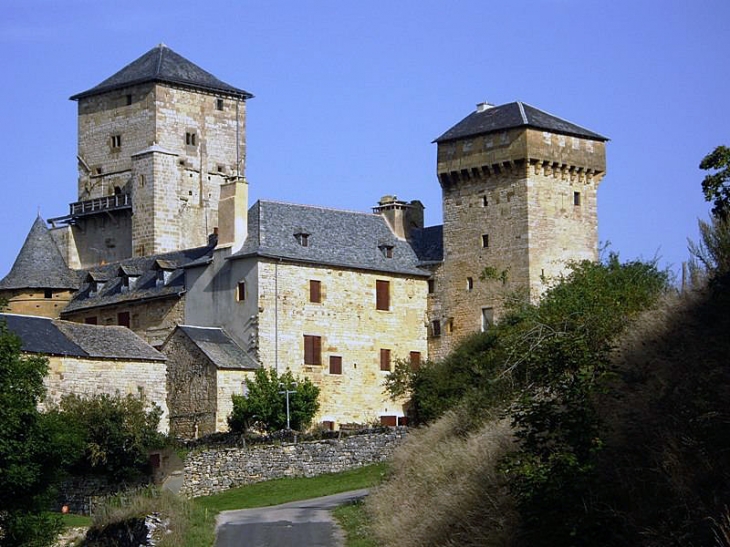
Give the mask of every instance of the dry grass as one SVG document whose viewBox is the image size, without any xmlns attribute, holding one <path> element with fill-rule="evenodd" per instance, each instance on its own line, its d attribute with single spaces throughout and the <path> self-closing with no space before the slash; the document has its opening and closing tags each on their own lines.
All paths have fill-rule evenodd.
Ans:
<svg viewBox="0 0 730 547">
<path fill-rule="evenodd" d="M 514 509 L 503 480 L 495 468 L 498 461 L 513 445 L 512 433 L 506 420 L 487 423 L 472 433 L 465 432 L 463 426 L 464 418 L 457 412 L 450 412 L 432 425 L 409 434 L 407 441 L 395 454 L 389 479 L 369 496 L 365 504 L 370 517 L 372 533 L 383 547 L 421 547 L 436 546 L 483 547 L 508 545 L 516 520 Z"/>
</svg>

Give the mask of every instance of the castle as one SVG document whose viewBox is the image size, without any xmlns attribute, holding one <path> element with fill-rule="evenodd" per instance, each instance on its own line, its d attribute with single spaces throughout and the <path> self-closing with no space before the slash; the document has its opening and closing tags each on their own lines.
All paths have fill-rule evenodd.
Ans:
<svg viewBox="0 0 730 547">
<path fill-rule="evenodd" d="M 423 360 L 444 357 L 465 334 L 487 329 L 501 315 L 503 296 L 518 290 L 538 299 L 548 280 L 563 273 L 567 260 L 597 259 L 597 188 L 605 172 L 605 137 L 521 102 L 495 106 L 485 103 L 437 138 L 437 179 L 442 189 L 443 225 L 425 227 L 422 203 L 384 195 L 368 213 L 260 200 L 249 207 L 246 177 L 246 106 L 252 94 L 223 82 L 161 44 L 94 87 L 70 98 L 78 103 L 78 199 L 64 216 L 46 221 L 37 218 L 11 271 L 0 282 L 0 297 L 8 299 L 9 312 L 98 326 L 124 325 L 166 356 L 166 402 L 170 431 L 183 437 L 224 430 L 232 393 L 245 393 L 245 379 L 259 366 L 309 376 L 321 389 L 319 421 L 332 428 L 344 423 L 378 420 L 391 426 L 405 421 L 404 401 L 391 401 L 383 391 L 383 381 L 397 360 L 406 359 L 416 368 Z M 73 376 L 62 379 L 73 390 Z M 108 378 L 98 389 L 111 389 Z"/>
</svg>

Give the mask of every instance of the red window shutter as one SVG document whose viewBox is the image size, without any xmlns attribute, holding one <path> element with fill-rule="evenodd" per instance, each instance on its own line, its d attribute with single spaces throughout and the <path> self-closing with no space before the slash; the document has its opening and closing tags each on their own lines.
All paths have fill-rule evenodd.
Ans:
<svg viewBox="0 0 730 547">
<path fill-rule="evenodd" d="M 391 349 L 380 349 L 380 370 L 385 371 L 391 371 Z"/>
<path fill-rule="evenodd" d="M 397 417 L 393 415 L 391 416 L 381 416 L 380 418 L 380 422 L 382 426 L 396 427 L 397 423 Z"/>
<path fill-rule="evenodd" d="M 412 370 L 417 370 L 420 368 L 421 362 L 421 354 L 422 353 L 413 351 L 411 352 L 410 353 L 410 362 Z"/>
<path fill-rule="evenodd" d="M 376 280 L 376 309 L 379 310 L 388 311 L 390 308 L 390 282 L 382 280 Z"/>
<path fill-rule="evenodd" d="M 342 356 L 330 356 L 329 361 L 329 374 L 342 374 Z"/>
</svg>

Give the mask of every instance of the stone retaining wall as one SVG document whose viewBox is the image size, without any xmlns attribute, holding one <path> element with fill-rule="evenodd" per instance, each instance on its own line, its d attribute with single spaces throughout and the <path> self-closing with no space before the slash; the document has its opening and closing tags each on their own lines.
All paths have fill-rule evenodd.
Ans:
<svg viewBox="0 0 730 547">
<path fill-rule="evenodd" d="M 183 483 L 180 493 L 188 497 L 196 497 L 216 493 L 235 487 L 282 477 L 308 477 L 328 473 L 338 472 L 386 460 L 405 437 L 406 432 L 403 427 L 386 432 L 348 436 L 344 438 L 278 445 L 259 445 L 243 448 L 231 448 L 211 449 L 193 453 L 186 458 Z"/>
</svg>

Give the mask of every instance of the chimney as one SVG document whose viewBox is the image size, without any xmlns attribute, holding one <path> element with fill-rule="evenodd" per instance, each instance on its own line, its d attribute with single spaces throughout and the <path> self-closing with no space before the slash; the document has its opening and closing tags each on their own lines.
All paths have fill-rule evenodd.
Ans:
<svg viewBox="0 0 730 547">
<path fill-rule="evenodd" d="M 490 103 L 485 101 L 485 102 L 478 103 L 476 106 L 476 111 L 479 113 L 484 112 L 492 108 L 494 108 L 494 105 Z"/>
<path fill-rule="evenodd" d="M 425 209 L 420 201 L 416 200 L 409 203 L 398 200 L 396 196 L 385 195 L 381 198 L 377 206 L 373 208 L 373 212 L 384 217 L 390 229 L 397 238 L 404 240 L 409 238 L 411 229 L 416 228 L 423 228 L 424 220 L 423 210 Z"/>
<path fill-rule="evenodd" d="M 247 236 L 248 184 L 245 178 L 237 178 L 231 181 L 221 185 L 218 212 L 218 242 L 217 249 L 230 248 L 232 254 L 240 250 Z"/>
</svg>

